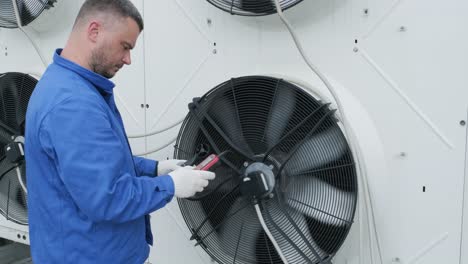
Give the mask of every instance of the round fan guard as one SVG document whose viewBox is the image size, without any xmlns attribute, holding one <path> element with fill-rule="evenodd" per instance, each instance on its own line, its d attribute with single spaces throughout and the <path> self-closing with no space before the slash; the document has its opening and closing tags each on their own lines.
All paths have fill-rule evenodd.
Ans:
<svg viewBox="0 0 468 264">
<path fill-rule="evenodd" d="M 27 210 L 27 195 L 22 186 L 26 186 L 26 173 L 24 159 L 14 163 L 8 159 L 5 154 L 5 146 L 10 143 L 15 142 L 19 142 L 24 143 L 25 116 L 29 99 L 37 83 L 37 79 L 27 74 L 11 72 L 9 73 L 0 74 L 0 213 L 9 220 L 24 225 L 28 225 Z"/>
<path fill-rule="evenodd" d="M 56 0 L 16 0 L 16 2 L 21 20 L 22 26 L 26 26 L 33 21 L 46 9 L 52 7 Z M 2 0 L 0 3 L 0 28 L 19 28 L 12 0 Z"/>
<path fill-rule="evenodd" d="M 247 76 L 229 80 L 219 85 L 200 98 L 196 98 L 189 106 L 190 111 L 183 123 L 176 142 L 175 158 L 200 161 L 204 157 L 198 157 L 197 151 L 203 149 L 213 153 L 222 154 L 220 165 L 214 169 L 217 176 L 204 191 L 191 198 L 178 200 L 182 214 L 198 245 L 202 246 L 210 256 L 220 263 L 282 263 L 270 240 L 262 229 L 252 204 L 259 204 L 265 222 L 289 263 L 323 263 L 333 257 L 344 242 L 353 221 L 357 200 L 357 175 L 352 153 L 329 105 L 323 103 L 293 84 L 283 80 L 264 76 Z M 273 185 L 269 192 L 251 194 L 244 180 L 260 174 L 267 175 L 269 170 L 275 176 L 266 181 L 273 181 Z M 256 163 L 257 173 L 246 175 Z"/>
<path fill-rule="evenodd" d="M 206 0 L 211 4 L 220 9 L 234 15 L 249 16 L 262 16 L 271 14 L 276 13 L 276 8 L 274 2 L 271 0 Z M 280 4 L 283 10 L 290 8 L 303 1 L 301 0 L 279 0 Z"/>
</svg>

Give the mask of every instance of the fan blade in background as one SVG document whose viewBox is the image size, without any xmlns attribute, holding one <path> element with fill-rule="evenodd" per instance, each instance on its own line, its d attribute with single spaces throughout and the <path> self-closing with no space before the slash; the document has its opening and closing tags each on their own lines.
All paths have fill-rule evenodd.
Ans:
<svg viewBox="0 0 468 264">
<path fill-rule="evenodd" d="M 241 0 L 239 4 L 239 6 L 242 10 L 254 13 L 263 13 L 269 11 L 267 10 L 275 9 L 275 6 L 272 0 Z"/>
<path fill-rule="evenodd" d="M 15 133 L 11 133 L 10 129 L 5 129 L 2 125 L 0 120 L 0 145 L 3 146 L 4 146 L 9 143 L 13 141 Z M 0 153 L 2 153 L 5 151 L 1 150 L 0 149 Z"/>
<path fill-rule="evenodd" d="M 244 138 L 242 128 L 239 119 L 237 110 L 234 105 L 225 98 L 220 98 L 213 101 L 210 107 L 211 111 L 209 111 L 209 114 L 222 130 L 229 138 L 238 147 L 247 153 L 251 157 L 253 156 L 253 152 Z"/>
<path fill-rule="evenodd" d="M 6 174 L 0 181 L 0 208 L 6 215 L 8 207 L 8 217 L 15 221 L 23 224 L 27 224 L 27 209 L 25 205 L 26 203 L 26 196 L 23 191 L 21 186 L 17 179 L 18 176 L 15 169 Z"/>
<path fill-rule="evenodd" d="M 327 255 L 314 240 L 311 235 L 305 218 L 303 214 L 293 208 L 285 206 L 284 210 L 287 210 L 291 219 L 292 219 L 299 230 L 296 230 L 283 211 L 279 209 L 279 205 L 277 199 L 273 199 L 268 201 L 265 206 L 270 217 L 265 217 L 267 212 L 262 212 L 263 215 L 269 229 L 289 263 L 307 263 L 298 251 L 299 250 L 310 260 L 316 260 L 311 262 L 314 263 L 318 262 Z M 278 228 L 289 238 L 291 242 L 284 238 L 283 234 L 282 234 L 276 229 Z M 309 248 L 312 247 L 314 251 Z"/>
<path fill-rule="evenodd" d="M 350 223 L 344 219 L 350 219 L 354 211 L 355 205 L 355 201 L 353 193 L 344 191 L 326 182 L 321 180 L 316 177 L 303 175 L 304 176 L 296 176 L 288 178 L 287 194 L 286 201 L 289 206 L 310 217 L 327 224 L 338 226 L 343 226 Z M 329 201 L 329 203 L 324 203 L 324 201 Z"/>
<path fill-rule="evenodd" d="M 269 148 L 275 145 L 283 135 L 290 119 L 294 111 L 296 100 L 295 91 L 291 89 L 278 87 L 275 94 L 271 107 L 270 113 L 268 119 L 265 129 L 265 138 L 268 148 Z"/>
<path fill-rule="evenodd" d="M 338 126 L 333 126 L 325 131 L 312 135 L 299 147 L 297 151 L 289 161 L 285 167 L 289 175 L 294 177 L 294 175 L 307 173 L 307 172 L 321 167 L 338 159 L 347 152 L 348 149 L 347 142 Z"/>
<path fill-rule="evenodd" d="M 225 217 L 234 214 L 234 216 L 228 218 L 224 224 L 218 229 L 218 236 L 220 249 L 233 259 L 229 259 L 229 263 L 255 263 L 256 242 L 262 230 L 259 221 L 251 221 L 257 218 L 255 211 L 253 210 L 253 206 L 249 205 L 245 208 L 239 211 L 237 211 L 247 203 L 245 199 L 238 199 L 233 205 Z M 239 255 L 246 256 L 251 256 L 251 259 L 239 259 Z M 236 262 L 232 261 L 236 258 Z"/>
<path fill-rule="evenodd" d="M 4 155 L 0 161 L 0 180 L 2 180 L 7 174 L 16 169 L 17 165 L 17 164 L 10 162 Z"/>
<path fill-rule="evenodd" d="M 18 114 L 19 108 L 25 109 L 22 112 L 26 110 L 27 105 L 28 101 L 25 101 L 26 105 L 22 108 L 21 101 L 19 95 L 22 91 L 21 92 L 21 87 L 24 83 L 30 81 L 25 79 L 25 76 L 7 75 L 1 76 L 5 78 L 0 78 L 0 85 L 2 88 L 0 91 L 0 102 L 1 108 L 0 113 L 0 129 L 4 130 L 11 134 L 20 134 L 20 124 L 18 118 Z M 24 118 L 20 119 L 24 121 Z"/>
</svg>

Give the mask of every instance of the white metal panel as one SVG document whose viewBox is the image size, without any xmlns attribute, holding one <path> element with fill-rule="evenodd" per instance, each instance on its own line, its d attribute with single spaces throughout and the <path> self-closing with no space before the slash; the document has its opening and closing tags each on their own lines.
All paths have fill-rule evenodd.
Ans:
<svg viewBox="0 0 468 264">
<path fill-rule="evenodd" d="M 342 84 L 362 104 L 373 123 L 384 150 L 386 172 L 378 173 L 380 165 L 373 163 L 367 165 L 373 173 L 369 174 L 372 194 L 374 198 L 377 221 L 385 262 L 458 263 L 460 249 L 461 217 L 465 132 L 458 122 L 465 118 L 466 100 L 466 92 L 457 87 L 467 82 L 463 74 L 451 75 L 462 70 L 467 53 L 461 47 L 466 44 L 466 37 L 460 41 L 463 28 L 459 25 L 467 5 L 457 1 L 445 2 L 442 8 L 434 1 L 306 1 L 286 12 L 304 44 L 307 53 L 319 67 Z M 243 75 L 272 73 L 301 79 L 323 89 L 315 76 L 305 67 L 284 27 L 275 16 L 252 18 L 232 16 L 215 9 L 206 13 L 206 17 L 211 19 L 211 40 L 217 43 L 217 55 L 212 61 L 214 65 L 206 64 L 205 68 L 210 68 L 210 76 L 199 75 L 197 79 L 219 80 L 213 85 L 205 87 L 205 91 L 230 78 Z M 450 50 L 440 48 L 444 41 L 438 41 L 437 35 L 456 45 Z M 176 33 L 182 26 L 172 20 L 171 25 Z M 192 12 L 193 3 L 178 1 Z M 357 119 L 353 125 L 358 130 L 362 125 L 357 117 L 349 117 Z M 369 132 L 363 131 L 360 136 L 368 142 Z M 196 42 L 190 42 L 191 50 L 200 49 Z M 357 241 L 358 237 L 350 236 L 349 241 Z M 200 16 L 197 10 L 190 14 Z M 169 112 L 168 117 L 176 115 Z M 201 28 L 203 20 L 199 19 Z"/>
</svg>

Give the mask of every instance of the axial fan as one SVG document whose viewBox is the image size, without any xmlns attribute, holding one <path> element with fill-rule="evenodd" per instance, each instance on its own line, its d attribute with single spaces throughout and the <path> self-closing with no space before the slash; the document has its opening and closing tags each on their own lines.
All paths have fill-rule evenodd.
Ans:
<svg viewBox="0 0 468 264">
<path fill-rule="evenodd" d="M 254 205 L 260 206 L 262 217 L 288 263 L 328 263 L 343 243 L 353 222 L 357 199 L 357 174 L 352 153 L 329 104 L 323 103 L 292 83 L 276 78 L 261 76 L 248 76 L 229 80 L 216 87 L 200 98 L 196 98 L 189 106 L 190 111 L 183 123 L 177 139 L 174 157 L 197 163 L 210 153 L 220 154 L 220 161 L 214 170 L 217 176 L 204 191 L 191 198 L 178 200 L 184 219 L 198 244 L 204 248 L 210 256 L 220 263 L 282 263 L 278 253 L 259 222 Z"/>
<path fill-rule="evenodd" d="M 6 73 L 0 75 L 0 211 L 7 219 L 17 223 L 26 225 L 28 223 L 26 202 L 27 198 L 25 190 L 26 182 L 24 155 L 24 149 L 23 145 L 24 141 L 25 117 L 28 103 L 33 90 L 37 83 L 36 79 L 29 75 L 21 73 Z"/>
<path fill-rule="evenodd" d="M 16 17 L 15 13 L 15 9 L 13 3 L 15 2 L 17 6 L 19 17 L 20 15 L 21 26 L 26 26 L 38 17 L 44 10 L 51 8 L 56 1 L 57 0 L 3 0 L 0 3 L 0 27 L 7 28 L 15 28 L 19 27 Z"/>
<path fill-rule="evenodd" d="M 211 4 L 221 9 L 234 15 L 251 16 L 261 16 L 276 13 L 276 8 L 273 0 L 206 0 Z M 287 9 L 303 1 L 301 0 L 280 0 L 280 4 L 283 10 Z"/>
</svg>

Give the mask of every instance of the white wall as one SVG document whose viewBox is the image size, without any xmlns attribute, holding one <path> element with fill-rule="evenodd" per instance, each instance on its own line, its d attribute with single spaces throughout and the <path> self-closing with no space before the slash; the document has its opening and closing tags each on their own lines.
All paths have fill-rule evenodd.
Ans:
<svg viewBox="0 0 468 264">
<path fill-rule="evenodd" d="M 466 160 L 466 127 L 459 122 L 467 119 L 467 80 L 468 40 L 466 28 L 468 21 L 468 2 L 460 0 L 437 1 L 433 0 L 306 0 L 285 13 L 295 27 L 308 55 L 316 65 L 332 79 L 345 99 L 345 108 L 364 153 L 383 256 L 384 263 L 467 263 L 468 220 L 462 218 Z M 145 17 L 145 29 L 132 55 L 133 64 L 123 69 L 116 78 L 119 105 L 129 134 L 146 133 L 166 127 L 187 114 L 187 104 L 194 96 L 200 96 L 216 85 L 232 77 L 257 74 L 279 75 L 309 84 L 311 88 L 326 94 L 324 87 L 302 61 L 288 33 L 275 15 L 257 18 L 233 16 L 216 9 L 204 0 L 163 0 L 155 1 L 133 0 Z M 175 201 L 152 216 L 156 245 L 151 252 L 150 263 L 185 263 L 188 257 L 192 263 L 209 263 L 209 259 L 202 250 L 193 247 Z M 62 0 L 57 7 L 48 11 L 28 28 L 49 62 L 54 48 L 63 46 L 75 15 L 82 1 Z M 0 72 L 13 71 L 41 73 L 43 68 L 33 48 L 20 31 L 0 29 Z M 359 262 L 359 225 L 359 216 L 349 237 L 335 263 L 370 263 L 368 251 Z M 178 134 L 178 126 L 156 136 L 131 141 L 134 152 L 139 153 L 162 146 Z M 148 156 L 157 159 L 172 157 L 172 145 Z M 149 104 L 149 109 L 142 108 L 140 104 Z"/>
</svg>

